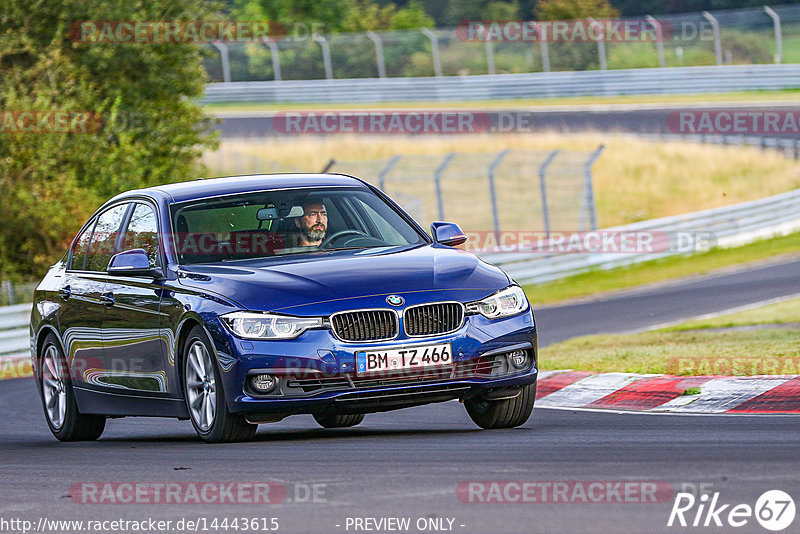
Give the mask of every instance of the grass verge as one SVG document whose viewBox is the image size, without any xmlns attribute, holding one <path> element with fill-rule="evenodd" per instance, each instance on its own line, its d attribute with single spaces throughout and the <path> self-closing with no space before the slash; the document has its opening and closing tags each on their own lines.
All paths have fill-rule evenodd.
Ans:
<svg viewBox="0 0 800 534">
<path fill-rule="evenodd" d="M 542 369 L 569 369 L 602 372 L 665 373 L 679 375 L 729 375 L 748 376 L 764 374 L 800 374 L 800 329 L 787 327 L 773 327 L 781 318 L 788 322 L 800 318 L 800 297 L 790 300 L 705 321 L 688 322 L 677 327 L 635 334 L 587 336 L 566 341 L 542 348 L 539 363 Z M 744 326 L 767 324 L 769 328 L 734 331 L 717 331 L 712 328 L 719 326 Z"/>
<path fill-rule="evenodd" d="M 800 252 L 800 232 L 787 235 L 758 241 L 741 247 L 713 249 L 707 252 L 663 258 L 634 265 L 607 270 L 595 270 L 543 284 L 529 285 L 524 288 L 534 306 L 538 306 L 576 298 L 601 296 L 605 292 L 633 288 L 647 284 L 661 282 L 687 276 L 706 274 L 721 268 L 744 265 L 782 255 Z"/>
</svg>

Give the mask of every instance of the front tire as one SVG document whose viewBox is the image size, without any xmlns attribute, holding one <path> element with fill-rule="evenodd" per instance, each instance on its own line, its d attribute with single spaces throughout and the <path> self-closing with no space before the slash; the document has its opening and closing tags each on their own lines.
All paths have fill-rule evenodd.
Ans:
<svg viewBox="0 0 800 534">
<path fill-rule="evenodd" d="M 243 416 L 230 413 L 227 408 L 220 372 L 214 358 L 210 341 L 201 326 L 195 326 L 190 332 L 186 342 L 183 357 L 183 383 L 184 397 L 191 421 L 198 435 L 206 442 L 213 443 L 244 441 L 251 440 L 256 434 L 257 426 L 246 421 Z"/>
<path fill-rule="evenodd" d="M 533 409 L 536 393 L 536 384 L 522 386 L 520 394 L 513 398 L 501 400 L 486 400 L 478 398 L 469 399 L 465 401 L 465 407 L 471 419 L 479 426 L 484 429 L 514 428 L 523 424 L 529 419 Z"/>
<path fill-rule="evenodd" d="M 79 412 L 76 401 L 68 366 L 62 350 L 55 336 L 49 334 L 45 340 L 39 362 L 39 371 L 40 390 L 43 407 L 48 426 L 55 437 L 62 442 L 79 441 L 90 441 L 98 439 L 103 433 L 107 417 L 100 415 L 84 415 Z"/>
<path fill-rule="evenodd" d="M 323 428 L 342 428 L 355 426 L 361 423 L 364 420 L 365 414 L 348 414 L 344 415 L 340 414 L 314 414 L 313 417 Z"/>
</svg>

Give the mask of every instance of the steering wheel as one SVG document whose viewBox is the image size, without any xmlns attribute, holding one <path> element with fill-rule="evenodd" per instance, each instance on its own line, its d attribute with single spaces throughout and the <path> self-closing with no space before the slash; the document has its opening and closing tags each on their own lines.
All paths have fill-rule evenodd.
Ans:
<svg viewBox="0 0 800 534">
<path fill-rule="evenodd" d="M 342 236 L 347 235 L 355 235 L 363 237 L 369 237 L 366 233 L 356 230 L 350 229 L 346 229 L 334 233 L 324 239 L 324 240 L 320 245 L 320 249 L 326 248 L 332 242 Z"/>
</svg>

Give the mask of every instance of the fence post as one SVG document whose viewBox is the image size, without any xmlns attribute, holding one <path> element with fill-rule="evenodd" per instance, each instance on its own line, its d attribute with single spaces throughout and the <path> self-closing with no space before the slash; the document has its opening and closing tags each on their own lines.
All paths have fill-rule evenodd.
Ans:
<svg viewBox="0 0 800 534">
<path fill-rule="evenodd" d="M 438 39 L 434 32 L 427 28 L 422 28 L 420 31 L 426 36 L 428 37 L 431 43 L 432 51 L 432 57 L 434 69 L 435 76 L 440 77 L 443 75 L 442 72 L 440 56 L 439 52 Z"/>
<path fill-rule="evenodd" d="M 763 8 L 767 15 L 771 17 L 773 21 L 776 44 L 776 63 L 781 64 L 783 61 L 783 56 L 782 33 L 780 17 L 778 15 L 771 7 L 765 5 Z"/>
<path fill-rule="evenodd" d="M 550 72 L 551 68 L 549 55 L 549 51 L 546 37 L 546 33 L 543 29 L 542 25 L 536 23 L 536 32 L 538 36 L 540 53 L 542 60 L 542 66 L 543 72 Z"/>
<path fill-rule="evenodd" d="M 703 17 L 711 23 L 714 41 L 715 53 L 717 65 L 723 65 L 722 51 L 719 28 L 719 24 L 716 18 L 711 15 L 707 10 L 702 12 Z"/>
<path fill-rule="evenodd" d="M 394 155 L 389 161 L 382 171 L 380 172 L 378 177 L 379 181 L 379 189 L 385 192 L 385 177 L 392 169 L 400 159 L 401 159 L 402 155 Z"/>
<path fill-rule="evenodd" d="M 493 44 L 492 40 L 487 38 L 485 41 L 485 45 L 487 61 L 487 70 L 488 74 L 492 75 L 496 74 L 495 68 L 494 55 Z"/>
<path fill-rule="evenodd" d="M 499 214 L 497 205 L 495 181 L 495 171 L 505 157 L 510 152 L 509 148 L 500 152 L 496 158 L 492 162 L 488 170 L 488 175 L 490 191 L 490 198 L 492 209 L 494 231 L 496 239 L 499 240 L 500 229 Z"/>
<path fill-rule="evenodd" d="M 590 225 L 590 230 L 597 230 L 598 226 L 596 214 L 596 208 L 593 190 L 592 167 L 594 163 L 604 149 L 604 145 L 600 145 L 592 154 L 584 165 L 585 186 L 584 201 L 586 209 L 589 213 Z M 583 230 L 583 215 L 584 211 L 582 209 L 580 226 L 579 230 Z"/>
<path fill-rule="evenodd" d="M 332 157 L 322 170 L 321 173 L 326 173 L 334 166 L 336 162 Z"/>
<path fill-rule="evenodd" d="M 264 41 L 269 48 L 270 49 L 271 59 L 273 65 L 274 79 L 276 81 L 281 81 L 282 79 L 281 68 L 279 56 L 279 51 L 277 43 L 272 40 L 268 37 L 264 37 Z"/>
<path fill-rule="evenodd" d="M 663 38 L 663 33 L 661 25 L 655 18 L 650 15 L 646 15 L 645 19 L 655 28 L 656 34 L 656 42 L 659 65 L 661 68 L 665 67 L 665 60 Z"/>
<path fill-rule="evenodd" d="M 2 283 L 2 293 L 5 297 L 5 301 L 8 305 L 12 305 L 15 303 L 14 294 L 14 289 L 12 283 L 5 279 Z"/>
<path fill-rule="evenodd" d="M 445 220 L 443 201 L 441 186 L 441 175 L 455 155 L 455 151 L 447 154 L 442 162 L 436 170 L 434 176 L 437 200 L 438 215 L 441 222 Z"/>
<path fill-rule="evenodd" d="M 332 66 L 330 51 L 330 48 L 327 40 L 321 35 L 315 32 L 312 36 L 313 40 L 320 44 L 322 52 L 325 72 L 326 79 L 333 79 Z"/>
<path fill-rule="evenodd" d="M 592 26 L 596 26 L 600 28 L 601 38 L 597 42 L 598 55 L 600 68 L 602 70 L 607 70 L 606 54 L 605 45 L 605 37 L 603 28 L 601 24 L 591 17 L 589 17 L 588 20 Z"/>
<path fill-rule="evenodd" d="M 546 169 L 560 152 L 560 150 L 556 149 L 549 154 L 543 163 L 539 166 L 539 180 L 543 219 L 546 235 L 549 239 L 550 227 L 550 222 L 546 183 Z"/>
<path fill-rule="evenodd" d="M 375 48 L 376 53 L 378 74 L 379 78 L 385 78 L 386 76 L 385 60 L 383 50 L 382 41 L 379 35 L 374 32 L 370 30 L 366 32 L 367 37 L 373 41 Z"/>
<path fill-rule="evenodd" d="M 231 77 L 229 59 L 228 50 L 227 45 L 221 42 L 211 42 L 212 45 L 219 50 L 220 54 L 221 63 L 223 74 L 223 81 L 227 83 L 231 81 Z"/>
</svg>

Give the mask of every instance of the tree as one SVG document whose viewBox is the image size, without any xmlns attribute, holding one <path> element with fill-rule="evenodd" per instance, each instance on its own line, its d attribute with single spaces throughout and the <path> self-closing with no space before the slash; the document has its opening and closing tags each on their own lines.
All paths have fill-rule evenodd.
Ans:
<svg viewBox="0 0 800 534">
<path fill-rule="evenodd" d="M 614 8 L 608 0 L 540 0 L 534 9 L 534 12 L 538 20 L 560 20 L 583 19 L 590 17 L 597 19 L 610 18 L 618 16 L 619 12 Z"/>
<path fill-rule="evenodd" d="M 185 43 L 157 43 L 103 44 L 75 41 L 69 27 L 78 21 L 118 21 L 203 20 L 213 17 L 212 5 L 200 0 L 151 0 L 147 2 L 109 3 L 99 0 L 34 0 L 23 3 L 12 0 L 0 0 L 0 126 L 0 195 L 3 199 L 4 222 L 0 227 L 0 278 L 39 277 L 62 253 L 85 219 L 107 198 L 128 189 L 195 178 L 198 172 L 197 159 L 203 149 L 216 143 L 196 99 L 203 94 L 204 80 L 200 45 Z M 44 133 L 45 127 L 24 133 L 14 119 L 26 111 L 42 118 L 56 113 L 91 117 L 88 128 L 71 128 L 65 133 Z"/>
<path fill-rule="evenodd" d="M 237 18 L 244 20 L 272 20 L 286 28 L 290 36 L 294 33 L 293 26 L 300 26 L 304 29 L 312 27 L 320 33 L 352 32 L 370 30 L 419 28 L 433 26 L 434 20 L 426 14 L 421 4 L 417 1 L 410 1 L 407 6 L 399 7 L 393 3 L 378 4 L 373 0 L 235 0 Z"/>
</svg>

